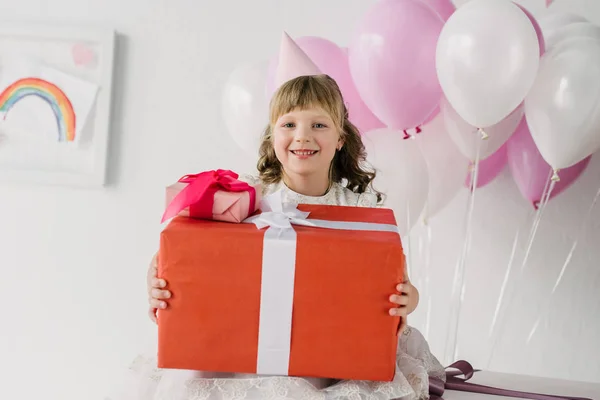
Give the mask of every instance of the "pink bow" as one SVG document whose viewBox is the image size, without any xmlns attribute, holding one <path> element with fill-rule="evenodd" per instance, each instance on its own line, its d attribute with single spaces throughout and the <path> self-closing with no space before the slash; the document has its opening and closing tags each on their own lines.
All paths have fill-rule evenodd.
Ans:
<svg viewBox="0 0 600 400">
<path fill-rule="evenodd" d="M 239 175 L 232 171 L 219 169 L 215 171 L 209 171 L 198 174 L 186 175 L 180 178 L 178 182 L 189 183 L 170 203 L 167 207 L 163 215 L 161 223 L 175 216 L 188 207 L 193 207 L 195 216 L 204 219 L 211 219 L 213 214 L 214 196 L 217 191 L 222 190 L 230 192 L 241 192 L 245 191 L 249 192 L 250 197 L 249 214 L 253 213 L 255 209 L 256 194 L 254 188 L 245 182 L 238 180 Z"/>
</svg>

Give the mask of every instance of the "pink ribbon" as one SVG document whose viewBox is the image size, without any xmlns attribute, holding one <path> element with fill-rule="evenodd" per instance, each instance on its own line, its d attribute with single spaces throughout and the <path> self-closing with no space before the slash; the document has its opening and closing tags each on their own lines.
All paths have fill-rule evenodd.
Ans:
<svg viewBox="0 0 600 400">
<path fill-rule="evenodd" d="M 219 169 L 198 174 L 186 175 L 180 178 L 178 182 L 189 183 L 170 203 L 167 207 L 163 215 L 161 223 L 173 217 L 186 208 L 190 206 L 190 213 L 196 217 L 204 219 L 211 219 L 213 214 L 214 196 L 217 191 L 221 190 L 231 192 L 249 192 L 250 198 L 249 211 L 249 215 L 253 213 L 255 209 L 256 194 L 255 188 L 244 182 L 238 180 L 239 175 L 232 171 Z"/>
<path fill-rule="evenodd" d="M 495 396 L 502 396 L 527 399 L 540 400 L 592 400 L 588 398 L 552 395 L 504 389 L 467 382 L 478 370 L 474 370 L 470 363 L 461 359 L 448 367 L 458 371 L 448 371 L 446 374 L 446 382 L 444 383 L 441 379 L 429 377 L 429 391 L 431 400 L 443 400 L 443 395 L 445 390 L 461 391 L 484 394 Z M 461 374 L 465 378 L 459 378 Z"/>
</svg>

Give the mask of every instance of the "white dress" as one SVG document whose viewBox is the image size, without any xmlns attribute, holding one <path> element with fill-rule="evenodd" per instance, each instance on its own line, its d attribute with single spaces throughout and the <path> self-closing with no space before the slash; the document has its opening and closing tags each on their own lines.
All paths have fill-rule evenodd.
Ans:
<svg viewBox="0 0 600 400">
<path fill-rule="evenodd" d="M 212 373 L 196 371 L 157 369 L 155 352 L 147 356 L 138 356 L 130 367 L 122 387 L 116 396 L 107 398 L 107 400 L 277 400 L 387 400 L 395 399 L 410 400 L 429 399 L 429 384 L 427 379 L 431 376 L 446 380 L 444 368 L 432 354 L 426 341 L 419 331 L 409 326 L 400 337 L 397 354 L 396 373 L 393 381 L 387 382 L 355 381 L 336 381 L 313 378 L 279 377 L 242 374 Z M 283 184 L 267 186 L 264 195 L 281 189 L 285 199 L 300 204 L 317 204 L 373 207 L 377 206 L 376 196 L 371 193 L 357 194 L 339 184 L 334 185 L 324 196 L 314 197 L 301 195 L 292 191 Z M 245 176 L 245 180 L 252 182 L 252 178 Z"/>
</svg>

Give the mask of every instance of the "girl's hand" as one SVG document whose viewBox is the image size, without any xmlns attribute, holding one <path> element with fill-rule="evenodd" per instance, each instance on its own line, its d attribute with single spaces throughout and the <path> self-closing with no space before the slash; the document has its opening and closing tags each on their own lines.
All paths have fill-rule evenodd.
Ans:
<svg viewBox="0 0 600 400">
<path fill-rule="evenodd" d="M 396 288 L 398 292 L 397 294 L 392 294 L 388 300 L 398 306 L 389 310 L 389 314 L 392 316 L 397 316 L 401 317 L 401 323 L 399 328 L 399 332 L 402 333 L 407 325 L 407 316 L 416 308 L 418 301 L 418 292 L 409 280 L 399 284 L 398 284 Z"/>
<path fill-rule="evenodd" d="M 158 279 L 157 274 L 158 253 L 153 257 L 148 269 L 147 278 L 147 287 L 149 298 L 149 308 L 148 313 L 151 320 L 155 323 L 157 323 L 157 317 L 156 315 L 157 309 L 165 309 L 167 306 L 167 302 L 163 300 L 171 298 L 171 292 L 163 289 L 166 287 L 166 281 L 163 279 Z"/>
</svg>

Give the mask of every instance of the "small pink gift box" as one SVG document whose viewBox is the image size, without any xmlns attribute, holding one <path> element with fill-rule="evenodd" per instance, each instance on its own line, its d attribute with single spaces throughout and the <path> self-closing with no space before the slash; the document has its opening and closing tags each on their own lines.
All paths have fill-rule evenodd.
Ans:
<svg viewBox="0 0 600 400">
<path fill-rule="evenodd" d="M 238 179 L 238 175 L 232 171 L 222 170 L 216 170 L 193 175 L 186 175 L 177 182 L 167 187 L 166 192 L 166 201 L 167 207 L 162 219 L 163 222 L 178 215 L 194 218 L 236 223 L 240 223 L 258 209 L 261 197 L 261 185 L 252 186 Z"/>
</svg>

